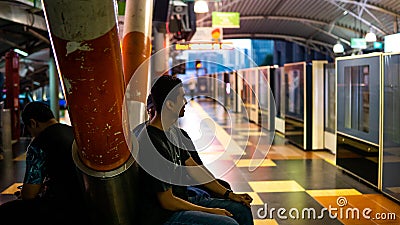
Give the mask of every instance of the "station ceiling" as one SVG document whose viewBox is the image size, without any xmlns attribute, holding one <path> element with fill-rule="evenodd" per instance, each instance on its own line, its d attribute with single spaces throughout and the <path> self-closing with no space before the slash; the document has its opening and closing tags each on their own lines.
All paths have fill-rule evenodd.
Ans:
<svg viewBox="0 0 400 225">
<path fill-rule="evenodd" d="M 224 38 L 251 38 L 284 40 L 297 43 L 320 52 L 327 52 L 332 54 L 332 47 L 339 39 L 347 51 L 351 51 L 350 44 L 351 38 L 364 36 L 371 29 L 377 34 L 378 40 L 383 41 L 383 36 L 398 32 L 400 13 L 400 0 L 394 0 L 217 0 L 208 1 L 210 13 L 202 14 L 197 14 L 197 27 L 211 26 L 211 11 L 230 12 L 240 12 L 240 28 L 225 28 L 223 32 Z M 4 72 L 5 54 L 11 49 L 17 48 L 25 51 L 31 55 L 25 58 L 21 65 L 27 68 L 31 66 L 26 75 L 22 79 L 22 86 L 27 85 L 33 85 L 33 80 L 40 86 L 46 83 L 46 70 L 50 49 L 50 44 L 42 9 L 32 6 L 32 1 L 26 0 L 0 0 L 0 72 Z"/>
<path fill-rule="evenodd" d="M 274 39 L 281 39 L 297 43 L 322 52 L 332 52 L 333 45 L 339 40 L 344 46 L 345 50 L 351 50 L 350 45 L 351 38 L 357 38 L 364 37 L 367 32 L 371 29 L 376 33 L 378 40 L 383 41 L 383 36 L 399 32 L 398 31 L 400 16 L 400 0 L 221 0 L 210 5 L 210 11 L 235 12 L 240 12 L 240 28 L 224 29 L 224 38 L 251 38 Z M 211 26 L 211 13 L 204 15 L 199 15 L 197 21 L 197 26 Z"/>
</svg>

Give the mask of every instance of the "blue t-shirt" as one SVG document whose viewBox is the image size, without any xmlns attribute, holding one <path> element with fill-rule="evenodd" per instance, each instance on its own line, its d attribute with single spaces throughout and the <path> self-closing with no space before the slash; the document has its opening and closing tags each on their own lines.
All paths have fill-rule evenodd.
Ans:
<svg viewBox="0 0 400 225">
<path fill-rule="evenodd" d="M 39 184 L 43 186 L 42 193 L 39 193 L 39 197 L 43 199 L 48 200 L 58 206 L 63 207 L 69 207 L 83 202 L 83 189 L 79 180 L 75 164 L 72 158 L 72 144 L 74 139 L 73 128 L 64 124 L 57 123 L 48 127 L 44 130 L 36 137 L 32 141 L 28 147 L 26 162 L 26 170 L 24 179 L 24 183 L 29 184 Z"/>
<path fill-rule="evenodd" d="M 44 181 L 47 168 L 46 161 L 46 155 L 44 151 L 40 147 L 36 146 L 32 146 L 32 144 L 31 143 L 28 147 L 26 159 L 26 171 L 24 179 L 24 183 L 29 184 L 42 184 Z"/>
</svg>

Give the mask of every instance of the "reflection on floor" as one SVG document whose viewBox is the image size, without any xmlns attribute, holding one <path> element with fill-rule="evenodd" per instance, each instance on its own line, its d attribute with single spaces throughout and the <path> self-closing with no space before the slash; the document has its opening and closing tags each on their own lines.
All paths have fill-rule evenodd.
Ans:
<svg viewBox="0 0 400 225">
<path fill-rule="evenodd" d="M 247 192 L 253 197 L 252 209 L 256 225 L 273 224 L 400 224 L 400 205 L 356 179 L 336 168 L 335 163 L 335 156 L 327 152 L 321 151 L 313 152 L 301 150 L 287 143 L 283 136 L 263 129 L 256 125 L 245 121 L 240 114 L 228 112 L 221 106 L 209 100 L 203 99 L 199 99 L 190 102 L 186 108 L 185 117 L 180 119 L 180 126 L 190 134 L 206 166 L 217 176 L 229 182 L 235 192 Z M 25 167 L 24 150 L 29 140 L 23 140 L 13 146 L 13 152 L 4 153 L 4 159 L 0 161 L 0 204 L 13 199 L 13 194 L 22 181 Z"/>
</svg>

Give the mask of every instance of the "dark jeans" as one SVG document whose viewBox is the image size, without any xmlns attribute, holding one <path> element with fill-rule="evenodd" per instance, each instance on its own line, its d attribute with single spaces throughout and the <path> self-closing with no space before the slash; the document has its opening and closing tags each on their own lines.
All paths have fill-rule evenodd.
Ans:
<svg viewBox="0 0 400 225">
<path fill-rule="evenodd" d="M 88 225 L 89 220 L 84 214 L 80 214 L 80 206 L 59 207 L 49 203 L 45 201 L 37 200 L 14 200 L 0 205 L 0 220 L 2 225 L 25 225 L 29 224 L 52 225 L 56 224 L 59 225 Z"/>
<path fill-rule="evenodd" d="M 171 217 L 164 225 L 253 225 L 253 220 L 251 210 L 246 206 L 240 203 L 235 202 L 230 200 L 210 198 L 202 196 L 197 196 L 193 197 L 189 197 L 189 201 L 194 204 L 206 207 L 215 208 L 222 208 L 227 210 L 233 214 L 233 217 L 212 214 L 203 212 L 195 211 L 183 211 L 175 212 Z"/>
</svg>

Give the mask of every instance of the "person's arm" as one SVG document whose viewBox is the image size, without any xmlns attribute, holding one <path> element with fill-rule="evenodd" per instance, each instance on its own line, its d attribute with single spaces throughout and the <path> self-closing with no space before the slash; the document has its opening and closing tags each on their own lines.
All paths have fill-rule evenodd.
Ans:
<svg viewBox="0 0 400 225">
<path fill-rule="evenodd" d="M 24 183 L 21 192 L 21 198 L 24 200 L 29 200 L 33 199 L 37 197 L 41 190 L 42 185 L 40 184 L 30 184 Z"/>
<path fill-rule="evenodd" d="M 158 192 L 157 195 L 159 201 L 162 208 L 172 211 L 198 211 L 221 215 L 232 216 L 232 214 L 228 211 L 224 209 L 216 208 L 209 208 L 201 206 L 196 205 L 182 199 L 173 195 L 172 190 L 172 188 L 169 189 L 163 192 Z"/>
<path fill-rule="evenodd" d="M 30 146 L 27 153 L 26 162 L 26 168 L 24 180 L 21 192 L 21 199 L 28 200 L 36 198 L 40 193 L 42 191 L 42 187 L 45 175 L 46 166 L 45 162 L 46 158 L 44 151 L 38 148 Z"/>
<path fill-rule="evenodd" d="M 234 193 L 230 190 L 221 185 L 215 178 L 211 179 L 212 174 L 211 173 L 206 167 L 202 165 L 198 165 L 190 156 L 185 162 L 185 165 L 189 167 L 189 170 L 188 168 L 190 174 L 195 180 L 200 181 L 204 180 L 205 178 L 211 180 L 211 181 L 204 184 L 204 186 L 215 193 L 225 197 L 234 201 L 240 202 L 250 207 L 250 203 L 251 203 L 253 199 L 247 194 L 238 194 Z M 195 169 L 191 170 L 190 167 L 197 168 L 199 169 Z"/>
</svg>

